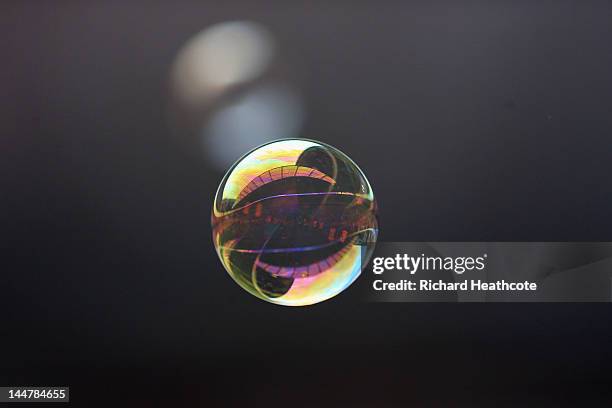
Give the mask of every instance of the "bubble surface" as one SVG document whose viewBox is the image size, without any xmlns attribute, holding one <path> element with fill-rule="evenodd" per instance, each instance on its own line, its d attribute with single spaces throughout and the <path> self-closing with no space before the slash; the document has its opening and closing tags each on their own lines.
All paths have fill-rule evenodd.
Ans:
<svg viewBox="0 0 612 408">
<path fill-rule="evenodd" d="M 353 161 L 337 149 L 323 143 L 304 139 L 287 139 L 268 143 L 253 150 L 236 162 L 222 180 L 215 198 L 212 217 L 213 240 L 218 254 L 226 270 L 239 285 L 255 296 L 276 304 L 295 306 L 314 304 L 333 297 L 349 286 L 359 275 L 371 256 L 378 233 L 375 198 L 366 177 Z"/>
</svg>

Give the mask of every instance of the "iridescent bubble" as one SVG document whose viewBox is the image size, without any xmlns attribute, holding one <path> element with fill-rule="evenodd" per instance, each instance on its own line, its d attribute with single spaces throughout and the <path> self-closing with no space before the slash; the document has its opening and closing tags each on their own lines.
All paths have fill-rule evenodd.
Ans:
<svg viewBox="0 0 612 408">
<path fill-rule="evenodd" d="M 375 198 L 366 177 L 353 161 L 337 149 L 323 143 L 304 139 L 285 139 L 265 144 L 251 151 L 234 164 L 222 180 L 215 198 L 212 216 L 213 240 L 220 259 L 227 271 L 238 284 L 253 295 L 276 304 L 295 306 L 314 304 L 333 297 L 349 286 L 360 274 L 371 256 L 378 233 Z"/>
</svg>

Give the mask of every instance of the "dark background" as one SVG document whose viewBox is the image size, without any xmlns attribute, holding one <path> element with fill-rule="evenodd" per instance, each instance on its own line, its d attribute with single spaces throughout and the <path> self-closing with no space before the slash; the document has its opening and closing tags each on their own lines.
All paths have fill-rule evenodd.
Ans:
<svg viewBox="0 0 612 408">
<path fill-rule="evenodd" d="M 331 301 L 302 309 L 273 306 L 246 294 L 225 274 L 211 244 L 210 217 L 213 195 L 223 174 L 175 142 L 167 122 L 169 69 L 179 47 L 194 34 L 219 20 L 252 19 L 270 28 L 297 72 L 308 110 L 302 135 L 338 146 L 364 169 L 379 201 L 381 241 L 517 241 L 612 240 L 612 182 L 612 3 L 591 1 L 517 2 L 257 2 L 13 2 L 0 5 L 0 156 L 2 259 L 0 382 L 4 385 L 70 385 L 73 405 L 123 405 L 206 406 L 219 405 L 370 406 L 441 405 L 450 406 L 499 405 L 555 406 L 564 403 L 586 406 L 606 405 L 611 352 L 610 304 L 367 304 L 353 287 Z"/>
</svg>

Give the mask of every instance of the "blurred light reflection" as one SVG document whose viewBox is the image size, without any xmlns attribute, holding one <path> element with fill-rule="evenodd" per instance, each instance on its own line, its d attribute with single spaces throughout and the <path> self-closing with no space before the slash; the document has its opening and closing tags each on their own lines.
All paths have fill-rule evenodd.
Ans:
<svg viewBox="0 0 612 408">
<path fill-rule="evenodd" d="M 197 34 L 184 45 L 179 52 L 175 61 L 172 74 L 173 89 L 179 99 L 189 105 L 199 105 L 209 103 L 229 88 L 253 80 L 262 74 L 267 68 L 274 56 L 276 47 L 272 36 L 266 29 L 257 23 L 244 21 L 218 23 Z"/>
<path fill-rule="evenodd" d="M 213 166 L 221 170 L 225 170 L 235 161 L 251 149 L 271 140 L 298 136 L 304 117 L 304 112 L 301 99 L 295 90 L 289 85 L 278 83 L 261 85 L 246 94 L 235 102 L 217 111 L 207 123 L 202 132 L 202 138 L 205 151 L 210 162 Z"/>
<path fill-rule="evenodd" d="M 279 58 L 274 37 L 267 29 L 258 23 L 246 21 L 230 21 L 216 24 L 205 29 L 190 39 L 179 51 L 173 64 L 170 78 L 172 94 L 170 117 L 172 130 L 178 142 L 186 142 L 187 149 L 205 159 L 215 170 L 224 171 L 235 161 L 248 151 L 266 142 L 276 139 L 298 137 L 304 117 L 304 108 L 300 94 Z"/>
</svg>

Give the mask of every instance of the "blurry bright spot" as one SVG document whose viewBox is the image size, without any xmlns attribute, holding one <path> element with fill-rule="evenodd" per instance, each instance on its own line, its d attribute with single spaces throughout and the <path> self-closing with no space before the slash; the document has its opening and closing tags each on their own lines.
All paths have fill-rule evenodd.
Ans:
<svg viewBox="0 0 612 408">
<path fill-rule="evenodd" d="M 189 40 L 179 52 L 173 68 L 173 85 L 179 97 L 188 103 L 197 103 L 206 102 L 218 95 L 228 87 L 240 84 L 254 79 L 263 73 L 273 57 L 275 52 L 275 46 L 271 34 L 264 28 L 258 24 L 251 22 L 243 22 L 235 21 L 216 24 L 199 33 Z"/>
<path fill-rule="evenodd" d="M 235 103 L 227 106 L 213 116 L 202 134 L 205 149 L 211 163 L 220 170 L 225 170 L 240 157 L 251 149 L 271 140 L 298 136 L 304 115 L 301 101 L 299 97 L 291 87 L 280 84 L 261 86 L 248 93 Z"/>
</svg>

